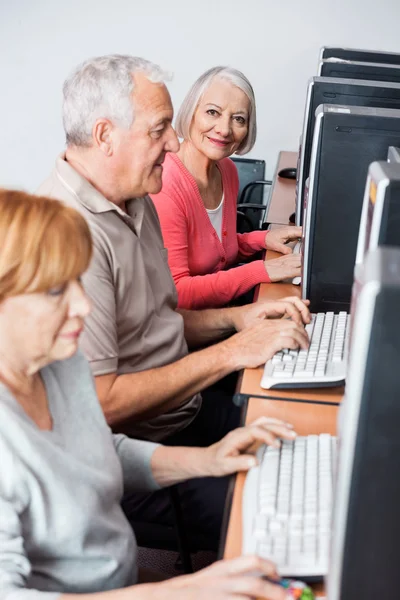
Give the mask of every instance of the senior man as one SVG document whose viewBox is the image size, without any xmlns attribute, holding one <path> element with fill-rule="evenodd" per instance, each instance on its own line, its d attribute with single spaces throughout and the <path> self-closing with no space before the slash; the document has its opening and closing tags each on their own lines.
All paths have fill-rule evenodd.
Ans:
<svg viewBox="0 0 400 600">
<path fill-rule="evenodd" d="M 210 445 L 238 425 L 238 413 L 229 399 L 209 394 L 203 402 L 199 392 L 244 367 L 257 367 L 282 348 L 306 347 L 308 342 L 303 323 L 309 320 L 308 308 L 299 300 L 224 309 L 197 311 L 176 310 L 177 295 L 168 265 L 156 211 L 147 194 L 160 192 L 162 184 L 162 164 L 167 152 L 176 152 L 180 146 L 172 126 L 173 110 L 163 71 L 157 66 L 143 59 L 128 56 L 112 55 L 91 59 L 80 65 L 64 84 L 63 118 L 67 144 L 66 152 L 57 159 L 53 172 L 37 193 L 54 197 L 79 210 L 88 221 L 94 240 L 94 258 L 82 281 L 93 303 L 93 310 L 87 320 L 82 343 L 83 351 L 90 362 L 101 404 L 110 426 L 133 436 L 174 445 Z M 181 489 L 186 521 L 192 533 L 206 534 L 210 548 L 216 549 L 226 489 L 226 480 L 202 479 L 184 484 Z M 137 495 L 126 500 L 124 507 L 131 522 L 141 521 L 171 523 L 168 494 L 163 490 L 146 497 Z M 207 347 L 190 353 L 188 347 Z M 265 319 L 287 315 L 290 319 Z"/>
</svg>

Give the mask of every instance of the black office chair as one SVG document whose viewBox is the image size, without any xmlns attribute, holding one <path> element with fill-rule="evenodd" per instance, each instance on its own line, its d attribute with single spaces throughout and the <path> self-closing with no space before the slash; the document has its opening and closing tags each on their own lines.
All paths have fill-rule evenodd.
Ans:
<svg viewBox="0 0 400 600">
<path fill-rule="evenodd" d="M 237 231 L 243 233 L 255 230 L 260 228 L 260 219 L 263 212 L 269 207 L 264 204 L 264 191 L 263 187 L 272 185 L 272 182 L 265 180 L 265 162 L 264 160 L 233 157 L 232 159 L 236 166 L 238 171 L 239 181 Z"/>
<path fill-rule="evenodd" d="M 267 204 L 251 203 L 249 201 L 252 191 L 258 187 L 271 186 L 273 181 L 265 180 L 258 180 L 249 183 L 244 187 L 239 197 L 237 208 L 237 231 L 240 233 L 246 233 L 260 228 L 259 224 L 260 220 L 269 207 L 269 200 Z M 267 229 L 269 224 L 264 221 L 262 225 L 262 229 Z"/>
</svg>

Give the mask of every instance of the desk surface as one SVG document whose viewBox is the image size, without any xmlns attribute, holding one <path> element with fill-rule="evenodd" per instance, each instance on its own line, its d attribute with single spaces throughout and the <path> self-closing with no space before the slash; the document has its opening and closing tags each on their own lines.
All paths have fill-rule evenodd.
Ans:
<svg viewBox="0 0 400 600">
<path fill-rule="evenodd" d="M 265 222 L 276 224 L 287 225 L 291 214 L 295 211 L 295 207 L 294 203 L 296 182 L 290 179 L 279 178 L 277 174 L 282 168 L 291 167 L 297 167 L 298 152 L 291 152 L 283 151 L 280 152 L 271 190 L 271 198 L 268 211 L 265 217 Z"/>
<path fill-rule="evenodd" d="M 325 433 L 336 434 L 336 426 L 338 407 L 343 395 L 343 387 L 291 390 L 280 391 L 276 390 L 263 390 L 260 386 L 262 368 L 257 369 L 246 369 L 243 374 L 239 391 L 250 396 L 245 411 L 245 422 L 250 423 L 260 416 L 265 415 L 283 419 L 293 424 L 297 432 L 302 435 Z M 226 535 L 224 551 L 224 557 L 232 558 L 241 555 L 242 532 L 241 528 L 242 518 L 242 497 L 245 474 L 241 473 L 236 477 Z M 294 203 L 295 183 L 290 180 L 275 182 L 268 218 L 269 222 L 283 222 L 287 224 L 288 217 L 294 210 Z M 276 300 L 289 296 L 300 296 L 300 287 L 285 283 L 261 284 L 259 289 L 258 300 Z M 296 153 L 280 152 L 277 170 L 286 166 L 295 166 Z M 319 595 L 324 592 L 322 584 L 315 586 L 315 592 Z M 250 395 L 273 396 L 273 399 L 251 397 Z M 277 254 L 268 252 L 266 258 L 273 258 Z M 271 214 L 276 215 L 277 221 L 271 219 Z M 298 399 L 306 399 L 311 402 L 302 402 Z"/>
</svg>

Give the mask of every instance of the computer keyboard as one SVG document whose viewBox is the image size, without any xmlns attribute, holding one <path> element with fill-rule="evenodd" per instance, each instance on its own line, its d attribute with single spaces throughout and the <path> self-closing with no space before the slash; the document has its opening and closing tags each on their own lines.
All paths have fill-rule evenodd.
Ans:
<svg viewBox="0 0 400 600">
<path fill-rule="evenodd" d="M 300 239 L 295 245 L 293 248 L 292 253 L 295 254 L 300 254 L 302 250 L 302 242 Z M 300 285 L 301 283 L 301 277 L 299 276 L 292 278 L 292 284 L 296 285 Z"/>
<path fill-rule="evenodd" d="M 304 326 L 310 339 L 310 344 L 308 349 L 291 350 L 285 349 L 277 353 L 265 364 L 264 371 L 261 381 L 261 387 L 266 389 L 275 388 L 318 387 L 338 385 L 344 382 L 346 373 L 350 316 L 345 312 L 337 314 L 329 312 L 311 314 L 311 323 Z"/>
<path fill-rule="evenodd" d="M 281 576 L 290 577 L 323 577 L 327 572 L 329 545 L 330 541 L 334 467 L 336 463 L 336 452 L 337 438 L 327 434 L 298 437 L 293 441 L 283 441 L 280 449 L 262 445 L 257 452 L 258 464 L 246 474 L 242 507 L 243 537 L 242 550 L 243 554 L 255 554 L 274 561 Z"/>
</svg>

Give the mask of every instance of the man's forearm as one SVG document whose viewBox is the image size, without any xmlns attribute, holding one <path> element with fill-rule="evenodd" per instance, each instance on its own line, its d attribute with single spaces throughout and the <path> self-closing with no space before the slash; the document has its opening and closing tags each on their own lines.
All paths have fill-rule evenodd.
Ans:
<svg viewBox="0 0 400 600">
<path fill-rule="evenodd" d="M 182 316 L 184 321 L 184 334 L 189 347 L 194 347 L 203 345 L 223 339 L 236 331 L 235 324 L 235 318 L 237 310 L 235 307 L 221 309 L 193 310 L 177 309 Z"/>
<path fill-rule="evenodd" d="M 154 417 L 179 406 L 196 393 L 211 385 L 226 375 L 239 368 L 237 359 L 226 344 L 222 343 L 197 352 L 192 353 L 174 363 L 161 367 L 140 372 L 120 375 L 115 374 L 108 387 L 102 386 L 102 380 L 111 376 L 102 376 L 96 377 L 96 385 L 100 401 L 108 423 L 119 431 L 124 431 L 127 424 L 131 421 L 136 421 Z"/>
</svg>

